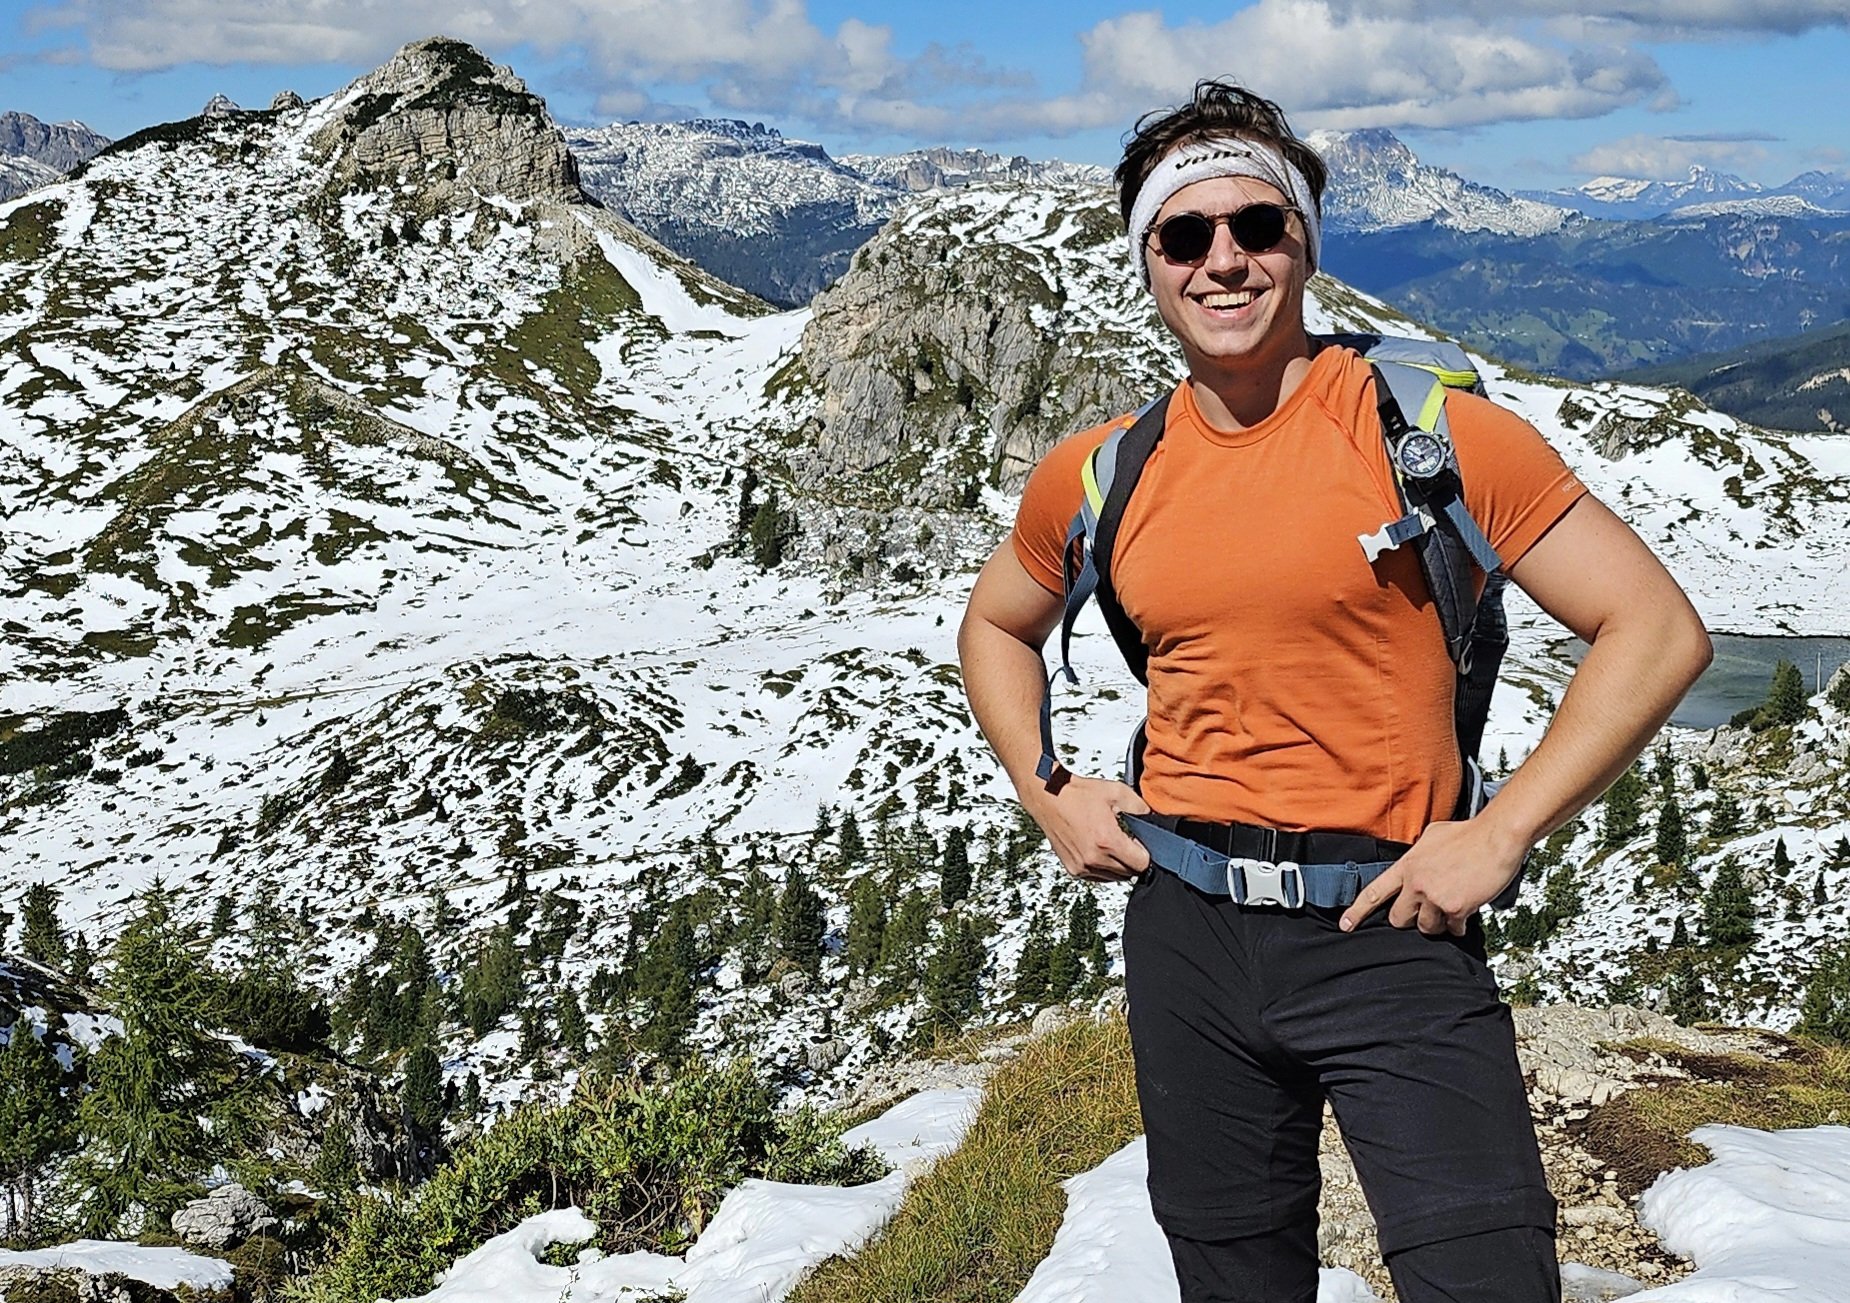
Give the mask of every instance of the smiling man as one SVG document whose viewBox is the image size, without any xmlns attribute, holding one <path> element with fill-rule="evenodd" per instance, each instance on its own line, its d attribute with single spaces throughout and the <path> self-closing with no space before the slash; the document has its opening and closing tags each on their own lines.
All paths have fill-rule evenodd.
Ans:
<svg viewBox="0 0 1850 1303">
<path fill-rule="evenodd" d="M 1306 330 L 1303 297 L 1317 261 L 1324 167 L 1271 103 L 1225 82 L 1201 82 L 1191 103 L 1141 120 L 1116 173 L 1133 266 L 1187 363 L 1117 528 L 1109 582 L 1147 657 L 1148 719 L 1139 790 L 1041 761 L 1042 644 L 1061 618 L 1069 523 L 1082 504 L 1085 463 L 1122 420 L 1061 442 L 1028 480 L 1015 530 L 979 575 L 959 637 L 967 693 L 986 736 L 1069 874 L 1093 882 L 1134 880 L 1125 920 L 1126 980 L 1154 1212 L 1168 1238 L 1185 1302 L 1311 1303 L 1317 1293 L 1317 1146 L 1324 1102 L 1331 1104 L 1379 1227 L 1381 1247 L 1402 1303 L 1540 1303 L 1559 1299 L 1554 1202 L 1545 1185 L 1506 1008 L 1486 964 L 1477 910 L 1512 883 L 1530 846 L 1593 799 L 1636 757 L 1710 658 L 1708 639 L 1683 593 L 1641 541 L 1583 488 L 1531 426 L 1474 394 L 1444 400 L 1465 507 L 1514 582 L 1591 646 L 1543 741 L 1481 814 L 1459 819 L 1465 771 L 1452 713 L 1457 676 L 1413 547 L 1371 552 L 1357 540 L 1400 511 L 1369 361 Z M 1238 896 L 1184 876 L 1197 847 L 1248 868 Z M 1252 890 L 1255 876 L 1294 883 L 1290 892 Z"/>
</svg>

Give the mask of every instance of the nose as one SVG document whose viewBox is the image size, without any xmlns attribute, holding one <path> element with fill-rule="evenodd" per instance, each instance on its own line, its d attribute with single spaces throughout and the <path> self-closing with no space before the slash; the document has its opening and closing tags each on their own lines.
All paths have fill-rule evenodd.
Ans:
<svg viewBox="0 0 1850 1303">
<path fill-rule="evenodd" d="M 1224 219 L 1214 222 L 1210 247 L 1203 267 L 1210 272 L 1225 272 L 1234 270 L 1243 264 L 1248 255 L 1234 239 L 1230 221 Z"/>
</svg>

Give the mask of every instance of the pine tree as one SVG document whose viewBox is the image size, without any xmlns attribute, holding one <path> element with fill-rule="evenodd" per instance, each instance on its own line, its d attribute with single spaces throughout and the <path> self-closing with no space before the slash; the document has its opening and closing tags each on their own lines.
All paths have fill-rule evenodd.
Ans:
<svg viewBox="0 0 1850 1303">
<path fill-rule="evenodd" d="M 1602 801 L 1603 813 L 1601 844 L 1604 848 L 1613 849 L 1623 845 L 1636 835 L 1642 822 L 1644 789 L 1643 781 L 1635 764 L 1623 772 L 1605 793 Z"/>
<path fill-rule="evenodd" d="M 1658 814 L 1655 845 L 1655 855 L 1658 863 L 1681 868 L 1687 859 L 1688 847 L 1682 810 L 1674 790 L 1670 790 L 1665 795 Z"/>
<path fill-rule="evenodd" d="M 1064 1000 L 1082 980 L 1083 972 L 1080 954 L 1074 949 L 1069 939 L 1063 937 L 1052 944 L 1048 956 L 1047 983 L 1047 999 L 1052 1000 Z"/>
<path fill-rule="evenodd" d="M 686 1034 L 694 1027 L 698 1012 L 695 985 L 700 958 L 686 901 L 678 901 L 645 952 L 637 977 L 637 995 L 651 1007 L 641 1040 L 643 1047 L 666 1055 L 677 1052 Z"/>
<path fill-rule="evenodd" d="M 558 1005 L 557 1015 L 560 1044 L 566 1049 L 574 1063 L 582 1061 L 587 1052 L 588 1027 L 581 1002 L 575 990 L 569 987 L 561 994 Z"/>
<path fill-rule="evenodd" d="M 1693 790 L 1704 791 L 1710 787 L 1710 776 L 1705 766 L 1699 762 L 1692 766 L 1691 783 Z"/>
<path fill-rule="evenodd" d="M 1777 662 L 1772 676 L 1766 701 L 1758 719 L 1763 728 L 1797 723 L 1805 717 L 1807 706 L 1803 674 L 1793 662 L 1782 659 Z"/>
<path fill-rule="evenodd" d="M 1713 1013 L 1703 981 L 1690 950 L 1677 951 L 1669 967 L 1665 996 L 1665 1014 L 1680 1024 L 1689 1025 L 1712 1018 Z"/>
<path fill-rule="evenodd" d="M 979 1007 L 984 951 L 973 924 L 963 914 L 954 914 L 949 920 L 928 965 L 925 984 L 927 1026 L 939 1034 L 953 1032 L 962 1028 Z"/>
<path fill-rule="evenodd" d="M 1686 948 L 1691 945 L 1686 922 L 1683 916 L 1679 915 L 1675 920 L 1672 934 L 1669 944 L 1672 948 Z"/>
<path fill-rule="evenodd" d="M 320 1147 L 309 1171 L 309 1185 L 326 1194 L 339 1195 L 350 1192 L 358 1185 L 360 1177 L 355 1152 L 352 1121 L 343 1108 L 332 1110 L 320 1138 Z"/>
<path fill-rule="evenodd" d="M 747 466 L 742 477 L 740 496 L 735 523 L 735 535 L 741 539 L 749 538 L 758 507 L 758 503 L 755 496 L 759 483 L 755 470 Z"/>
<path fill-rule="evenodd" d="M 777 493 L 773 489 L 755 510 L 751 520 L 749 535 L 753 559 L 760 568 L 766 570 L 773 569 L 781 564 L 796 529 L 794 517 L 782 510 Z"/>
<path fill-rule="evenodd" d="M 844 874 L 850 874 L 865 864 L 867 849 L 858 821 L 852 809 L 844 810 L 841 822 L 839 835 L 840 855 L 840 866 Z"/>
<path fill-rule="evenodd" d="M 1738 833 L 1741 827 L 1742 809 L 1738 800 L 1730 790 L 1723 788 L 1718 789 L 1710 812 L 1709 835 L 1716 840 L 1726 839 Z"/>
<path fill-rule="evenodd" d="M 1824 875 L 1821 870 L 1815 879 L 1812 891 L 1812 904 L 1819 906 L 1826 904 L 1827 898 Z"/>
<path fill-rule="evenodd" d="M 831 822 L 829 806 L 825 803 L 818 806 L 816 822 L 812 830 L 811 845 L 818 848 L 828 841 L 833 834 L 833 827 Z"/>
<path fill-rule="evenodd" d="M 872 875 L 865 875 L 856 881 L 850 892 L 850 908 L 844 956 L 850 975 L 867 974 L 878 965 L 888 920 L 886 893 Z"/>
<path fill-rule="evenodd" d="M 740 921 L 736 937 L 742 981 L 753 983 L 763 980 L 771 966 L 771 952 L 776 916 L 776 893 L 768 877 L 754 860 L 748 865 L 739 899 Z"/>
<path fill-rule="evenodd" d="M 95 956 L 86 934 L 80 931 L 74 934 L 70 947 L 68 966 L 68 973 L 72 983 L 80 987 L 90 984 Z"/>
<path fill-rule="evenodd" d="M 1706 940 L 1711 946 L 1724 947 L 1745 944 L 1753 939 L 1756 931 L 1754 902 L 1739 864 L 1731 857 L 1724 860 L 1712 880 L 1703 902 L 1703 929 Z"/>
<path fill-rule="evenodd" d="M 216 901 L 211 926 L 211 934 L 213 938 L 221 938 L 230 934 L 234 926 L 235 921 L 233 897 L 228 894 L 221 894 Z"/>
<path fill-rule="evenodd" d="M 777 904 L 776 937 L 779 954 L 814 977 L 818 973 L 825 930 L 824 905 L 822 898 L 811 886 L 800 868 L 794 866 L 788 873 Z"/>
<path fill-rule="evenodd" d="M 880 967 L 891 985 L 901 988 L 910 987 L 918 980 L 928 942 L 932 907 L 928 898 L 922 891 L 914 890 L 906 893 L 892 913 L 883 938 Z"/>
<path fill-rule="evenodd" d="M 442 1100 L 443 1096 L 441 1062 L 434 1048 L 428 1040 L 421 1040 L 410 1052 L 407 1058 L 401 1093 L 402 1107 L 407 1120 L 427 1141 L 435 1138 L 443 1118 Z"/>
<path fill-rule="evenodd" d="M 1841 835 L 1832 851 L 1831 862 L 1834 867 L 1850 867 L 1850 836 Z M 1850 673 L 1846 673 L 1843 677 L 1846 682 L 1850 682 Z"/>
<path fill-rule="evenodd" d="M 944 846 L 940 880 L 940 893 L 942 904 L 951 908 L 968 897 L 972 879 L 971 867 L 968 856 L 968 832 L 959 825 L 950 829 Z"/>
<path fill-rule="evenodd" d="M 21 949 L 26 958 L 48 967 L 63 969 L 68 959 L 68 950 L 56 912 L 59 894 L 55 888 L 46 883 L 36 883 L 26 888 L 21 909 Z"/>
<path fill-rule="evenodd" d="M 1030 920 L 1027 936 L 1016 968 L 1015 993 L 1016 1000 L 1025 1005 L 1039 1004 L 1046 999 L 1048 990 L 1050 949 L 1043 916 L 1037 911 Z"/>
<path fill-rule="evenodd" d="M 1108 961 L 1101 932 L 1101 913 L 1094 893 L 1083 889 L 1076 897 L 1069 910 L 1066 945 L 1079 968 L 1078 981 L 1088 976 L 1096 979 L 1105 977 Z"/>
<path fill-rule="evenodd" d="M 1772 862 L 1772 871 L 1773 875 L 1782 879 L 1789 876 L 1794 865 L 1785 844 L 1783 836 L 1776 838 Z"/>
<path fill-rule="evenodd" d="M 106 1000 L 123 1026 L 120 1034 L 104 1040 L 89 1061 L 90 1088 L 77 1109 L 84 1149 L 78 1163 L 79 1177 L 92 1191 L 83 1204 L 82 1229 L 91 1236 L 108 1239 L 135 1228 L 129 1217 L 134 1210 L 161 1221 L 197 1188 L 192 1185 L 231 1150 L 248 1119 L 252 1097 L 248 1066 L 205 1022 L 215 983 L 197 954 L 197 938 L 174 918 L 169 893 L 158 883 L 146 893 L 112 949 L 113 968 L 105 987 Z"/>
<path fill-rule="evenodd" d="M 524 991 L 521 960 L 510 928 L 503 924 L 493 930 L 471 966 L 463 972 L 461 987 L 461 1012 L 463 1020 L 477 1036 L 486 1034 L 520 999 Z"/>
<path fill-rule="evenodd" d="M 1794 1030 L 1800 1034 L 1841 1043 L 1850 1043 L 1850 946 L 1843 946 L 1831 953 L 1813 974 L 1806 987 L 1801 1006 L 1801 1017 Z"/>
<path fill-rule="evenodd" d="M 461 1107 L 465 1117 L 472 1118 L 480 1114 L 483 1104 L 483 1092 L 480 1075 L 471 1069 L 465 1081 L 461 1099 Z"/>
<path fill-rule="evenodd" d="M 1660 748 L 1654 760 L 1652 777 L 1659 789 L 1660 800 L 1668 800 L 1675 794 L 1677 787 L 1675 761 L 1670 749 L 1667 746 Z"/>
<path fill-rule="evenodd" d="M 64 1073 L 52 1049 L 40 1039 L 22 1013 L 12 1023 L 5 1048 L 0 1050 L 0 1179 L 8 1193 L 7 1214 L 1 1239 L 29 1236 L 37 1216 L 37 1195 L 44 1167 L 73 1148 L 77 1138 L 63 1090 Z"/>
</svg>

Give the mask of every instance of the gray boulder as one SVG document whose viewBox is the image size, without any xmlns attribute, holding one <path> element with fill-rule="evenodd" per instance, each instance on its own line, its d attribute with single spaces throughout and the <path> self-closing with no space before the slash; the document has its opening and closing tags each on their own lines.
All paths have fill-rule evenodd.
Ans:
<svg viewBox="0 0 1850 1303">
<path fill-rule="evenodd" d="M 206 1198 L 192 1201 L 173 1215 L 171 1222 L 174 1232 L 186 1243 L 215 1250 L 228 1249 L 259 1235 L 274 1233 L 280 1223 L 261 1199 L 240 1185 L 233 1183 L 215 1188 Z"/>
</svg>

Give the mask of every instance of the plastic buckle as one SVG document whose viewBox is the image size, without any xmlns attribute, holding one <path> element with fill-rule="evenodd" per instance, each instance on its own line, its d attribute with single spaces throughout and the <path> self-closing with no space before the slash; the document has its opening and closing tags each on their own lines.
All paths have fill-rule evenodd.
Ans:
<svg viewBox="0 0 1850 1303">
<path fill-rule="evenodd" d="M 1274 862 L 1248 858 L 1229 859 L 1227 870 L 1229 893 L 1237 903 L 1247 906 L 1275 906 L 1296 910 L 1304 905 L 1305 895 L 1300 865 L 1291 861 Z"/>
</svg>

